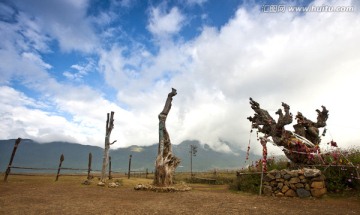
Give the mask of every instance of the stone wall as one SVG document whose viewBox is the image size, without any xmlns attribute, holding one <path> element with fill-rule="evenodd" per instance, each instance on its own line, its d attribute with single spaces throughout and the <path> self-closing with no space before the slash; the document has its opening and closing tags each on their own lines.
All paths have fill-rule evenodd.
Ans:
<svg viewBox="0 0 360 215">
<path fill-rule="evenodd" d="M 284 196 L 289 197 L 299 197 L 303 198 L 312 196 L 315 197 L 322 197 L 327 191 L 325 184 L 325 177 L 320 170 L 316 169 L 311 169 L 305 168 L 298 170 L 273 170 L 265 174 L 263 180 L 263 188 L 262 190 L 264 195 L 280 197 Z"/>
</svg>

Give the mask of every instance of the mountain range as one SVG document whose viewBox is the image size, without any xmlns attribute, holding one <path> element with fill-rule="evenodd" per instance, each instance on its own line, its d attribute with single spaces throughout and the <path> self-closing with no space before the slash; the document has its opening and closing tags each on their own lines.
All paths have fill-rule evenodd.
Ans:
<svg viewBox="0 0 360 215">
<path fill-rule="evenodd" d="M 59 164 L 61 153 L 65 157 L 61 167 L 72 168 L 87 169 L 89 153 L 92 153 L 92 170 L 101 170 L 103 154 L 104 149 L 100 147 L 66 142 L 61 142 L 39 143 L 29 139 L 23 139 L 18 147 L 12 166 L 16 166 L 38 168 L 49 168 L 56 169 Z M 206 144 L 201 144 L 197 141 L 189 141 L 184 141 L 178 145 L 172 145 L 174 155 L 182 160 L 176 171 L 186 172 L 190 172 L 190 145 L 197 146 L 197 153 L 192 159 L 192 164 L 193 171 L 202 171 L 214 169 L 238 169 L 245 166 L 246 151 L 238 150 L 231 153 L 219 152 L 212 149 Z M 125 148 L 121 148 L 110 150 L 110 154 L 112 163 L 112 170 L 118 172 L 127 172 L 129 163 L 129 156 L 132 155 L 131 166 L 131 170 L 143 170 L 148 169 L 150 172 L 154 170 L 154 165 L 157 154 L 157 143 L 149 146 L 132 146 Z M 0 140 L 0 172 L 5 172 L 11 156 L 15 141 L 13 138 L 9 140 Z M 250 160 L 256 160 L 260 158 L 259 156 L 250 154 Z M 12 169 L 12 172 L 21 171 L 20 169 Z M 37 170 L 26 170 L 33 172 Z"/>
</svg>

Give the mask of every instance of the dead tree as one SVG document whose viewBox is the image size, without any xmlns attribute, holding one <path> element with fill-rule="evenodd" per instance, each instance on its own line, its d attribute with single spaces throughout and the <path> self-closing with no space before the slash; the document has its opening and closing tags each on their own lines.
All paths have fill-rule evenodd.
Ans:
<svg viewBox="0 0 360 215">
<path fill-rule="evenodd" d="M 328 111 L 323 105 L 321 111 L 317 109 L 318 116 L 316 122 L 311 121 L 298 112 L 295 118 L 298 122 L 293 126 L 295 131 L 293 132 L 285 130 L 285 125 L 291 124 L 293 120 L 293 116 L 290 112 L 290 106 L 285 103 L 282 103 L 283 108 L 285 113 L 280 109 L 275 113 L 280 116 L 276 122 L 266 110 L 260 108 L 259 104 L 251 98 L 250 99 L 251 108 L 255 111 L 254 117 L 247 117 L 252 124 L 252 128 L 257 129 L 259 132 L 264 134 L 264 138 L 266 139 L 271 137 L 273 142 L 278 146 L 283 148 L 285 154 L 292 162 L 300 164 L 312 164 L 316 162 L 317 158 L 313 155 L 320 153 L 319 145 L 320 141 L 319 128 L 326 126 L 326 122 L 328 118 Z M 321 156 L 317 159 L 321 159 Z"/>
<path fill-rule="evenodd" d="M 112 110 L 111 115 L 108 112 L 107 115 L 105 139 L 105 146 L 103 158 L 102 170 L 101 175 L 101 179 L 100 177 L 101 182 L 105 182 L 106 178 L 107 167 L 109 163 L 109 153 L 110 145 L 114 144 L 116 141 L 116 140 L 111 143 L 110 142 L 110 137 L 112 130 L 114 126 L 114 113 Z"/>
<path fill-rule="evenodd" d="M 176 168 L 181 160 L 172 154 L 172 150 L 170 138 L 166 128 L 166 122 L 167 116 L 171 108 L 172 97 L 173 97 L 177 94 L 176 89 L 172 88 L 172 91 L 168 95 L 163 111 L 158 115 L 159 121 L 159 138 L 158 153 L 157 158 L 155 164 L 155 174 L 153 184 L 159 186 L 167 186 L 173 184 L 173 175 Z"/>
</svg>

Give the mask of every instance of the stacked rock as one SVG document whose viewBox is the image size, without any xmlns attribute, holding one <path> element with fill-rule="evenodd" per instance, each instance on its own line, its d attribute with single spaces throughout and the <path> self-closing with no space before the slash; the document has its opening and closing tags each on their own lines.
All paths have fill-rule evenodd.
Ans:
<svg viewBox="0 0 360 215">
<path fill-rule="evenodd" d="M 270 196 L 283 197 L 281 196 L 290 197 L 298 197 L 303 198 L 312 196 L 315 197 L 322 197 L 327 191 L 325 184 L 325 177 L 320 170 L 316 169 L 311 169 L 306 168 L 298 170 L 285 170 L 287 169 L 279 170 L 273 170 L 267 173 L 266 174 L 263 179 L 263 188 L 262 190 L 264 195 Z"/>
<path fill-rule="evenodd" d="M 179 192 L 190 191 L 191 189 L 191 187 L 189 187 L 186 185 L 182 185 L 175 187 L 161 187 L 148 184 L 139 184 L 134 187 L 135 190 L 151 191 L 158 192 Z"/>
</svg>

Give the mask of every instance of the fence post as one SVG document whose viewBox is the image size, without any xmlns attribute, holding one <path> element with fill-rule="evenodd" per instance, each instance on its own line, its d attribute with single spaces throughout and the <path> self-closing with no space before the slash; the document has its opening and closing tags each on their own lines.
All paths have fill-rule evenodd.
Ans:
<svg viewBox="0 0 360 215">
<path fill-rule="evenodd" d="M 148 168 L 146 168 L 146 170 L 145 177 L 148 178 Z"/>
<path fill-rule="evenodd" d="M 109 175 L 108 173 L 109 177 L 109 180 L 112 179 L 111 170 L 111 156 L 109 156 Z"/>
<path fill-rule="evenodd" d="M 131 161 L 132 155 L 130 155 L 129 158 L 129 162 L 128 175 L 128 180 L 130 178 L 131 166 Z"/>
<path fill-rule="evenodd" d="M 89 153 L 88 164 L 88 172 L 87 179 L 90 180 L 91 178 L 90 174 L 91 170 L 92 159 L 92 155 L 93 154 Z"/>
<path fill-rule="evenodd" d="M 6 170 L 6 171 L 4 179 L 5 183 L 7 180 L 7 178 L 11 171 L 11 166 L 16 152 L 17 148 L 21 141 L 21 138 L 18 138 L 15 142 L 15 143 L 12 153 L 8 166 Z"/>
<path fill-rule="evenodd" d="M 56 181 L 58 181 L 58 178 L 60 174 L 60 171 L 62 163 L 64 160 L 64 156 L 65 155 L 61 154 L 60 159 L 60 161 L 57 173 L 56 178 L 55 182 Z"/>
<path fill-rule="evenodd" d="M 263 181 L 264 173 L 264 168 L 262 167 L 261 177 L 260 186 L 259 192 L 259 196 L 261 196 L 262 192 Z"/>
</svg>

